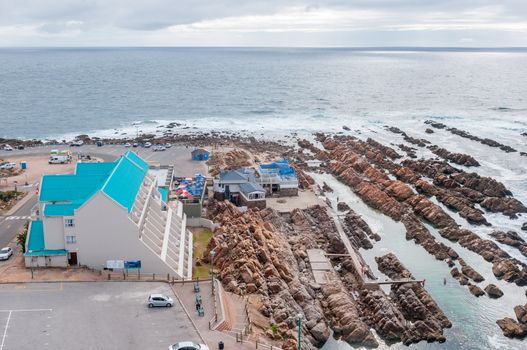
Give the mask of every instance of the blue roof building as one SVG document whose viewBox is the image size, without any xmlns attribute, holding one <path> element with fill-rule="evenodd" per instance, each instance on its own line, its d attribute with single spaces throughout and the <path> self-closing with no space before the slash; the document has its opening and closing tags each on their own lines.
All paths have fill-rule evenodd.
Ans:
<svg viewBox="0 0 527 350">
<path fill-rule="evenodd" d="M 149 170 L 149 165 L 134 152 L 129 151 L 113 162 L 91 163 L 77 163 L 74 174 L 56 175 L 46 175 L 42 177 L 39 195 L 39 214 L 37 219 L 31 222 L 26 243 L 26 266 L 55 266 L 82 265 L 98 268 L 104 268 L 108 261 L 123 260 L 142 260 L 142 270 L 154 273 L 167 273 L 176 277 L 191 277 L 192 235 L 186 228 L 186 219 L 179 205 L 168 206 L 168 189 L 157 185 L 157 178 Z"/>
</svg>

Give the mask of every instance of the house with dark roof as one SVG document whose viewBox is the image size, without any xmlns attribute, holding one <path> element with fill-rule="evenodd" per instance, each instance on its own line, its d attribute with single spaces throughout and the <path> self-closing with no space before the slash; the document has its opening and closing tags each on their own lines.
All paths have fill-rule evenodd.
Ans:
<svg viewBox="0 0 527 350">
<path fill-rule="evenodd" d="M 227 199 L 236 205 L 241 206 L 265 208 L 266 204 L 265 197 L 266 191 L 257 181 L 254 170 L 246 168 L 241 169 L 222 171 L 217 178 L 213 181 L 214 197 L 218 200 L 223 200 Z"/>
<path fill-rule="evenodd" d="M 149 165 L 135 153 L 129 151 L 114 162 L 92 163 L 77 163 L 74 174 L 43 176 L 39 192 L 37 218 L 30 223 L 26 244 L 25 263 L 27 267 L 35 267 L 80 265 L 98 269 L 116 265 L 112 262 L 141 261 L 141 271 L 146 273 L 169 274 L 177 278 L 190 278 L 192 274 L 192 234 L 186 228 L 186 219 L 181 203 L 174 206 L 166 206 L 166 194 L 159 190 L 157 176 L 149 169 Z"/>
</svg>

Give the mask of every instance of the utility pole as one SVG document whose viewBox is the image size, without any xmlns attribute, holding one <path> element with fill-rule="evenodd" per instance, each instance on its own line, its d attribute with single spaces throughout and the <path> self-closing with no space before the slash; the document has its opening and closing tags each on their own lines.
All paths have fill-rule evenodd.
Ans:
<svg viewBox="0 0 527 350">
<path fill-rule="evenodd" d="M 302 313 L 298 313 L 296 317 L 297 324 L 298 328 L 298 350 L 301 350 L 301 328 L 302 320 L 304 316 Z"/>
</svg>

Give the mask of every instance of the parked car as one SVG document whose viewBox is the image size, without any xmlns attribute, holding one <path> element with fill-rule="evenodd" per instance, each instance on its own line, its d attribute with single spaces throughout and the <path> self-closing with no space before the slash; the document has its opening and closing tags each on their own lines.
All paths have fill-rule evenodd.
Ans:
<svg viewBox="0 0 527 350">
<path fill-rule="evenodd" d="M 17 148 L 19 150 L 24 150 L 25 148 L 25 146 L 23 145 L 18 145 Z"/>
<path fill-rule="evenodd" d="M 125 146 L 127 148 L 129 148 L 133 146 L 129 143 L 125 143 L 124 147 Z"/>
<path fill-rule="evenodd" d="M 10 162 L 6 162 L 1 165 L 0 164 L 0 169 L 6 170 L 10 169 L 14 169 L 16 167 L 16 163 Z"/>
<path fill-rule="evenodd" d="M 104 145 L 102 141 L 97 141 L 96 143 L 97 147 L 102 147 Z"/>
<path fill-rule="evenodd" d="M 166 147 L 162 145 L 157 145 L 153 147 L 153 151 L 165 151 L 166 149 Z"/>
<path fill-rule="evenodd" d="M 170 143 L 166 143 L 165 146 L 167 148 L 171 148 L 172 146 L 172 144 Z"/>
<path fill-rule="evenodd" d="M 13 254 L 13 250 L 9 247 L 5 247 L 0 250 L 0 260 L 8 260 L 11 255 Z"/>
<path fill-rule="evenodd" d="M 11 145 L 6 144 L 4 147 L 4 150 L 7 151 L 13 151 L 13 147 L 9 146 Z"/>
<path fill-rule="evenodd" d="M 169 297 L 161 294 L 151 294 L 148 299 L 148 307 L 152 308 L 153 307 L 171 307 L 173 306 L 173 302 L 172 298 Z"/>
<path fill-rule="evenodd" d="M 133 148 L 136 148 L 140 145 L 137 143 L 133 143 L 132 147 L 133 145 Z"/>
<path fill-rule="evenodd" d="M 149 148 L 153 145 L 149 142 L 146 142 L 144 145 L 145 148 Z"/>
<path fill-rule="evenodd" d="M 169 346 L 169 350 L 209 350 L 208 346 L 204 344 L 199 344 L 189 341 L 183 341 L 185 342 L 180 342 Z"/>
<path fill-rule="evenodd" d="M 50 158 L 48 162 L 50 164 L 62 164 L 69 163 L 71 159 L 68 156 L 64 155 L 53 155 L 55 156 L 50 156 Z"/>
<path fill-rule="evenodd" d="M 85 143 L 81 140 L 76 140 L 70 143 L 71 148 L 72 147 L 76 147 L 74 146 L 79 147 L 81 146 Z"/>
</svg>

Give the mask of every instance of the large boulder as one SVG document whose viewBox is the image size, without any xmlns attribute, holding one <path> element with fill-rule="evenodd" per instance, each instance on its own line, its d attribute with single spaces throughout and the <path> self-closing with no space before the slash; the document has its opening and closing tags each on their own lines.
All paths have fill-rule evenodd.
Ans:
<svg viewBox="0 0 527 350">
<path fill-rule="evenodd" d="M 490 284 L 486 286 L 484 290 L 490 298 L 496 299 L 501 297 L 503 296 L 503 292 L 497 286 L 493 284 Z"/>
</svg>

